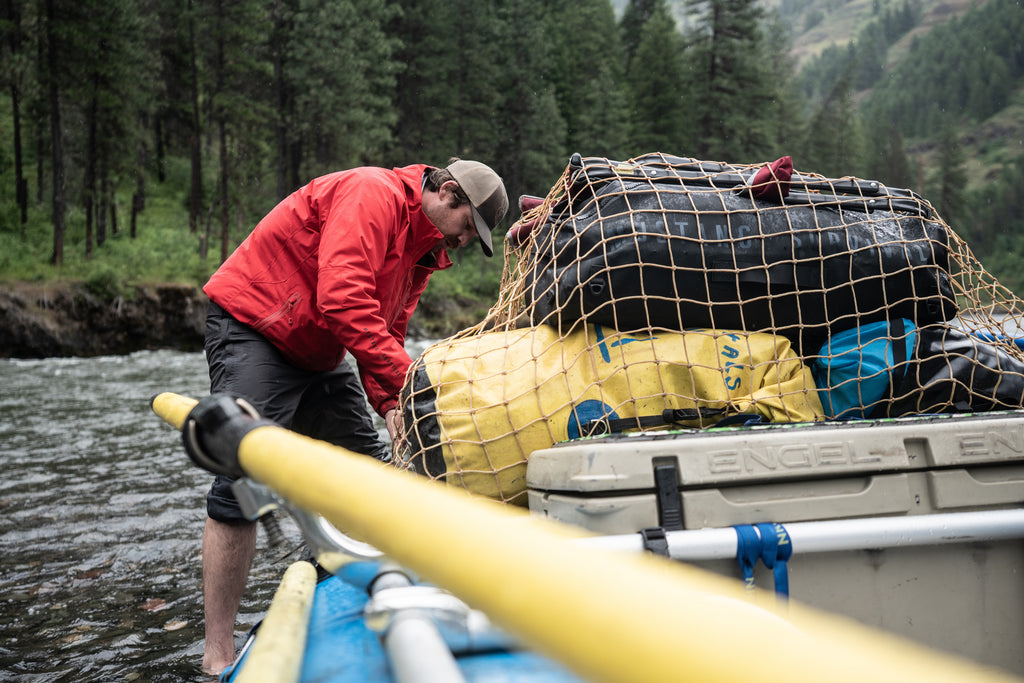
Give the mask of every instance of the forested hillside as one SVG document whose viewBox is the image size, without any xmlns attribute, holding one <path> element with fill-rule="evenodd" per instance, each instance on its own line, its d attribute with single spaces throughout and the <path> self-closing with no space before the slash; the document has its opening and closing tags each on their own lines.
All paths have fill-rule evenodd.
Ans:
<svg viewBox="0 0 1024 683">
<path fill-rule="evenodd" d="M 1013 264 L 1024 251 L 1021 138 L 1024 7 L 1011 0 L 984 1 L 925 32 L 922 0 L 869 0 L 871 9 L 835 47 L 796 59 L 793 16 L 809 27 L 808 11 L 850 3 L 764 3 L 750 0 L 503 0 L 56 0 L 2 0 L 0 22 L 0 278 L 82 277 L 100 281 L 169 278 L 201 282 L 277 200 L 317 174 L 358 165 L 442 164 L 453 155 L 492 164 L 506 179 L 510 195 L 545 193 L 574 152 L 622 159 L 655 151 L 748 164 L 791 154 L 799 170 L 877 178 L 924 192 L 957 229 L 976 242 L 986 264 L 1014 288 L 1024 283 Z M 486 301 L 494 295 L 501 265 L 472 252 L 431 288 L 434 297 Z"/>
</svg>

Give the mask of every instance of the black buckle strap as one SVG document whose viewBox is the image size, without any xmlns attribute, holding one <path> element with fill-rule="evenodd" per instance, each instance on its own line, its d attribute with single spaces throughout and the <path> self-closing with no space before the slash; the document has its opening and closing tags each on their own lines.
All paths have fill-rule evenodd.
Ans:
<svg viewBox="0 0 1024 683">
<path fill-rule="evenodd" d="M 644 549 L 655 554 L 666 558 L 670 557 L 669 552 L 666 534 L 664 529 L 660 527 L 649 527 L 640 530 L 643 541 Z"/>
<path fill-rule="evenodd" d="M 675 457 L 657 457 L 652 460 L 655 489 L 659 518 L 659 524 L 663 529 L 672 530 L 680 530 L 684 529 L 682 503 L 679 488 L 679 479 L 677 462 Z"/>
<path fill-rule="evenodd" d="M 603 418 L 594 419 L 581 424 L 580 431 L 583 436 L 597 436 L 610 433 L 618 433 L 628 429 L 641 429 L 699 421 L 707 418 L 720 416 L 726 413 L 725 409 L 700 407 L 689 409 L 664 409 L 660 415 L 649 415 L 615 419 Z"/>
<path fill-rule="evenodd" d="M 675 457 L 653 457 L 652 462 L 656 501 L 658 512 L 659 526 L 641 529 L 640 532 L 645 550 L 664 557 L 670 557 L 666 532 L 684 529 L 682 504 L 679 488 L 678 464 Z"/>
</svg>

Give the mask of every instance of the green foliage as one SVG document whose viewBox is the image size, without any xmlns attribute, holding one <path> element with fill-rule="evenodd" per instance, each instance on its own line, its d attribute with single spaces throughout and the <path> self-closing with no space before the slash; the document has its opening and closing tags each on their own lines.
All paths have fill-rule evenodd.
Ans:
<svg viewBox="0 0 1024 683">
<path fill-rule="evenodd" d="M 682 58 L 682 41 L 664 0 L 658 0 L 649 7 L 649 17 L 639 26 L 635 49 L 628 63 L 627 80 L 631 102 L 633 132 L 630 139 L 631 147 L 639 152 L 664 151 L 690 147 L 691 140 L 689 116 L 693 109 L 688 106 L 694 93 L 688 91 Z"/>
<path fill-rule="evenodd" d="M 959 225 L 965 217 L 965 200 L 967 181 L 964 151 L 954 128 L 947 127 L 942 134 L 938 150 L 938 161 L 928 183 L 929 193 L 938 212 L 951 225 Z"/>
<path fill-rule="evenodd" d="M 85 232 L 82 211 L 72 211 L 69 216 L 65 260 L 60 268 L 51 267 L 48 258 L 53 243 L 46 207 L 33 207 L 23 233 L 19 225 L 0 230 L 0 281 L 49 281 L 61 279 L 78 280 L 121 292 L 129 283 L 178 282 L 198 285 L 204 283 L 218 264 L 214 259 L 204 263 L 199 256 L 199 238 L 188 233 L 187 208 L 183 202 L 184 164 L 175 159 L 167 183 L 154 186 L 145 211 L 141 214 L 135 240 L 122 230 L 114 234 L 87 259 L 84 250 Z M 124 224 L 127 204 L 123 199 L 118 203 L 119 223 Z M 116 275 L 117 285 L 110 284 L 111 274 Z"/>
<path fill-rule="evenodd" d="M 804 95 L 812 105 L 819 104 L 834 91 L 840 79 L 845 79 L 855 91 L 871 88 L 884 76 L 889 48 L 921 22 L 921 0 L 902 0 L 895 9 L 889 2 L 881 13 L 877 2 L 873 7 L 872 19 L 861 27 L 856 37 L 848 42 L 845 47 L 831 45 L 804 66 L 800 74 L 800 82 Z M 806 17 L 808 22 L 820 23 L 825 17 L 819 9 L 809 11 Z"/>
<path fill-rule="evenodd" d="M 913 186 L 914 181 L 907 156 L 904 150 L 904 142 L 898 128 L 890 123 L 887 127 L 880 121 L 877 126 L 871 126 L 875 131 L 885 130 L 886 134 L 879 134 L 867 136 L 867 168 L 866 175 L 873 179 L 879 180 L 891 187 L 902 188 L 909 188 Z"/>
<path fill-rule="evenodd" d="M 454 155 L 493 163 L 497 157 L 497 125 L 500 103 L 501 26 L 494 4 L 468 0 L 420 0 L 403 8 L 403 17 L 397 26 L 397 36 L 403 45 L 397 54 L 406 67 L 398 79 L 397 100 L 399 116 L 396 126 L 398 149 L 395 155 L 402 164 L 417 161 L 441 165 Z"/>
<path fill-rule="evenodd" d="M 554 41 L 550 71 L 557 98 L 560 116 L 565 120 L 564 145 L 565 155 L 584 150 L 593 155 L 621 158 L 630 156 L 627 144 L 630 120 L 629 102 L 625 87 L 625 54 L 612 10 L 606 0 L 582 0 L 555 9 L 551 12 L 549 35 L 562 36 L 562 40 Z"/>
<path fill-rule="evenodd" d="M 836 85 L 833 91 L 812 116 L 808 128 L 808 136 L 803 150 L 802 161 L 799 166 L 832 177 L 858 174 L 863 160 L 863 135 L 852 99 L 852 94 L 846 80 L 842 79 Z"/>
<path fill-rule="evenodd" d="M 500 60 L 498 89 L 501 100 L 496 126 L 496 145 L 492 164 L 503 178 L 513 203 L 520 194 L 544 194 L 557 177 L 566 159 L 566 120 L 557 98 L 559 84 L 552 72 L 557 71 L 554 47 L 549 46 L 550 27 L 542 3 L 537 0 L 513 0 L 500 9 L 497 15 L 499 31 L 497 50 Z"/>
<path fill-rule="evenodd" d="M 433 275 L 417 309 L 416 319 L 428 336 L 447 334 L 472 326 L 484 318 L 490 307 L 496 300 L 500 285 L 503 263 L 501 256 L 504 247 L 495 239 L 495 256 L 489 259 L 474 245 L 453 254 L 454 267 Z"/>
<path fill-rule="evenodd" d="M 875 118 L 894 122 L 905 137 L 931 137 L 948 125 L 950 119 L 982 120 L 1007 106 L 1011 91 L 1024 77 L 1024 47 L 1019 39 L 1024 32 L 1024 5 L 1014 0 L 992 0 L 973 8 L 961 17 L 935 27 L 922 38 L 914 40 L 907 55 L 875 88 L 866 106 Z"/>
<path fill-rule="evenodd" d="M 976 190 L 964 194 L 965 211 L 962 222 L 958 224 L 960 231 L 980 254 L 989 257 L 984 261 L 1003 274 L 1024 278 L 1020 265 L 1020 256 L 1024 251 L 1024 155 L 1020 155 L 1013 161 L 1005 165 L 997 178 Z"/>
<path fill-rule="evenodd" d="M 441 0 L 152 0 L 53 0 L 54 23 L 46 25 L 43 3 L 8 0 L 0 50 L 0 279 L 77 278 L 102 291 L 121 283 L 172 280 L 201 284 L 218 265 L 219 246 L 230 252 L 282 195 L 318 174 L 358 165 L 444 164 L 451 155 L 480 159 L 500 170 L 514 203 L 519 194 L 545 194 L 574 152 L 622 159 L 654 151 L 726 161 L 755 163 L 790 154 L 799 170 L 877 178 L 900 188 L 917 184 L 907 149 L 926 169 L 926 194 L 1003 269 L 1024 253 L 1019 148 L 1010 144 L 1024 127 L 1024 113 L 994 121 L 994 113 L 1024 106 L 1024 7 L 1011 0 L 990 0 L 910 41 L 921 26 L 922 0 L 874 0 L 849 39 L 824 51 L 796 74 L 784 18 L 807 25 L 856 3 L 777 0 L 778 15 L 753 0 Z M 496 296 L 502 263 L 463 253 L 460 265 L 436 277 L 423 303 L 438 316 L 479 315 Z M 51 113 L 61 114 L 67 226 L 62 267 L 47 264 L 54 249 Z M 13 116 L 15 100 L 20 113 L 23 174 L 32 187 L 28 222 L 22 226 L 15 193 Z M 42 70 L 51 54 L 57 62 L 58 110 L 47 97 L 51 75 Z M 961 146 L 959 154 L 939 134 L 948 129 Z M 965 127 L 985 123 L 990 132 L 968 136 Z M 193 152 L 198 183 L 189 184 Z M 57 40 L 46 44 L 48 26 Z"/>
<path fill-rule="evenodd" d="M 122 284 L 119 273 L 109 263 L 105 263 L 93 269 L 89 273 L 84 282 L 85 288 L 91 293 L 99 298 L 108 300 L 113 299 L 120 295 L 122 288 Z"/>
<path fill-rule="evenodd" d="M 784 129 L 783 121 L 790 116 L 788 108 L 778 106 L 779 101 L 791 98 L 786 86 L 793 80 L 792 63 L 783 56 L 779 56 L 778 44 L 785 41 L 781 35 L 767 40 L 763 10 L 757 0 L 687 0 L 686 4 L 694 19 L 694 28 L 688 35 L 687 62 L 691 76 L 688 91 L 699 103 L 693 147 L 698 156 L 731 161 L 758 162 L 776 150 Z"/>
<path fill-rule="evenodd" d="M 383 0 L 351 0 L 327 3 L 313 0 L 293 0 L 286 8 L 280 22 L 280 73 L 287 101 L 278 105 L 284 133 L 292 149 L 307 149 L 313 152 L 299 171 L 301 177 L 310 177 L 377 159 L 388 145 L 398 114 L 393 104 L 398 75 L 403 67 L 395 57 L 402 43 L 385 28 L 401 14 L 397 4 Z"/>
</svg>

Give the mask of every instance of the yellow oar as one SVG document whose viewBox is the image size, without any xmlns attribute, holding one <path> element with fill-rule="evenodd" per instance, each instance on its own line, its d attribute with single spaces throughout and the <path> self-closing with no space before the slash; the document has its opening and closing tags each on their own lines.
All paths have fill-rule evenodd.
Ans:
<svg viewBox="0 0 1024 683">
<path fill-rule="evenodd" d="M 738 582 L 661 558 L 615 553 L 568 542 L 579 532 L 387 467 L 363 456 L 272 426 L 256 426 L 239 439 L 237 458 L 245 472 L 300 507 L 319 513 L 340 529 L 366 540 L 397 561 L 479 609 L 510 632 L 590 680 L 611 682 L 748 681 L 769 676 L 810 683 L 921 680 L 930 683 L 984 683 L 1013 680 L 1009 676 L 792 603 L 784 618 L 749 603 Z M 177 428 L 183 424 L 182 399 L 163 395 L 154 401 L 154 409 Z"/>
</svg>

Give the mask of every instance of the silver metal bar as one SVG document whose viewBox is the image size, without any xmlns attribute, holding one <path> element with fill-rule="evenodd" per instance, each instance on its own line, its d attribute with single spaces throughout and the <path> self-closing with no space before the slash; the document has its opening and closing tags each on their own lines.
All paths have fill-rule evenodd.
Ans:
<svg viewBox="0 0 1024 683">
<path fill-rule="evenodd" d="M 383 646 L 396 683 L 466 683 L 449 646 L 434 620 L 431 612 L 458 611 L 465 609 L 461 601 L 435 588 L 415 586 L 407 576 L 394 569 L 384 569 L 371 586 L 371 598 L 363 611 L 367 626 L 381 635 Z"/>
<path fill-rule="evenodd" d="M 395 680 L 401 683 L 461 683 L 465 680 L 452 654 L 429 616 L 410 610 L 395 614 L 384 639 L 384 645 Z"/>
<path fill-rule="evenodd" d="M 811 553 L 979 542 L 1024 538 L 1024 509 L 1013 509 L 911 516 L 865 518 L 784 524 L 793 545 L 793 555 Z M 735 558 L 737 550 L 737 536 L 732 528 L 667 531 L 666 536 L 670 557 L 683 561 L 691 561 Z M 643 551 L 643 541 L 638 533 L 582 539 L 582 544 L 608 549 L 636 552 Z"/>
</svg>

